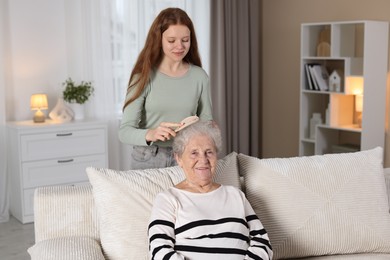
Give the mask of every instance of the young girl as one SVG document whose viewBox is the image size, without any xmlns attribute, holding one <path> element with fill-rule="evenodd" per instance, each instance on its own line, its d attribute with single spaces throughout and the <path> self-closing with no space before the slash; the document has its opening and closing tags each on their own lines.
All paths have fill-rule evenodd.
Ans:
<svg viewBox="0 0 390 260">
<path fill-rule="evenodd" d="M 180 121 L 187 117 L 196 115 L 203 121 L 212 120 L 212 108 L 208 75 L 201 67 L 201 61 L 198 51 L 197 39 L 192 21 L 184 11 L 178 8 L 167 8 L 158 15 L 151 26 L 145 44 L 131 73 L 125 103 L 123 109 L 123 116 L 119 132 L 120 141 L 134 146 L 131 158 L 131 169 L 161 168 L 176 165 L 172 152 L 172 140 L 176 135 L 174 129 L 181 126 Z"/>
</svg>

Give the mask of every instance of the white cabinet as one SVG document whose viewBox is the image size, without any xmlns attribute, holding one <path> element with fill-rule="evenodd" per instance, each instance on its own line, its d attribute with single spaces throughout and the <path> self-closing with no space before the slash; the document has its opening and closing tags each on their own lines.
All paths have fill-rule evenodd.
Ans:
<svg viewBox="0 0 390 260">
<path fill-rule="evenodd" d="M 379 146 L 384 147 L 385 141 L 386 86 L 388 51 L 388 22 L 376 21 L 345 21 L 341 22 L 307 23 L 301 25 L 301 58 L 300 91 L 300 156 L 348 151 L 365 150 Z M 331 77 L 330 82 L 333 83 L 329 89 L 316 89 L 307 72 L 307 68 L 315 65 L 319 65 L 325 68 Z M 314 113 L 320 113 L 324 123 L 316 125 L 316 134 L 314 138 L 310 138 L 310 119 Z"/>
<path fill-rule="evenodd" d="M 10 198 L 10 208 L 11 214 L 23 223 L 33 222 L 33 198 L 35 188 L 43 186 L 60 185 L 82 185 L 88 183 L 88 179 L 85 169 L 89 166 L 108 168 L 107 127 L 106 122 L 96 121 L 77 121 L 61 124 L 48 120 L 44 123 L 34 123 L 31 121 L 7 122 L 7 141 L 8 171 Z"/>
</svg>

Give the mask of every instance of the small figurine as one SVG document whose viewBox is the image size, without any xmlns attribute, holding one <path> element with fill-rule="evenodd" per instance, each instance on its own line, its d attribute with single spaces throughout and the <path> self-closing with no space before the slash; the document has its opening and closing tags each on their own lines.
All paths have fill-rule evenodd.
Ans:
<svg viewBox="0 0 390 260">
<path fill-rule="evenodd" d="M 334 92 L 341 92 L 341 88 L 342 80 L 340 73 L 337 71 L 335 70 L 330 74 L 329 79 L 329 91 Z"/>
<path fill-rule="evenodd" d="M 70 108 L 67 106 L 62 98 L 59 98 L 57 102 L 57 103 L 53 109 L 49 114 L 49 116 L 52 120 L 63 123 L 71 121 L 74 117 L 74 113 L 71 108 Z"/>
</svg>

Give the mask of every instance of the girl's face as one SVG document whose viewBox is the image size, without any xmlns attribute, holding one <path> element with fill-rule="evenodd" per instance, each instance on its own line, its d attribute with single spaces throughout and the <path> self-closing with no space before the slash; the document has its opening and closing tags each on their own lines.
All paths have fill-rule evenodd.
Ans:
<svg viewBox="0 0 390 260">
<path fill-rule="evenodd" d="M 163 32 L 162 37 L 162 47 L 165 58 L 173 62 L 180 62 L 187 54 L 190 48 L 191 40 L 191 35 L 190 31 L 188 27 L 184 25 L 171 25 L 167 30 Z"/>
</svg>

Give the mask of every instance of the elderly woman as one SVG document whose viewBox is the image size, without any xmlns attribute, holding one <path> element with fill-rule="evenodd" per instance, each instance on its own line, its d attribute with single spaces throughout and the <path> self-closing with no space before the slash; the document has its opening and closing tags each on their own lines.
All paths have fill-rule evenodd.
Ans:
<svg viewBox="0 0 390 260">
<path fill-rule="evenodd" d="M 149 227 L 150 259 L 197 259 L 202 260 L 221 259 L 225 260 L 232 259 L 272 259 L 273 254 L 270 242 L 266 231 L 243 193 L 234 187 L 218 184 L 213 181 L 217 163 L 217 154 L 221 146 L 221 135 L 217 126 L 210 122 L 198 122 L 182 130 L 176 137 L 173 144 L 173 151 L 178 164 L 183 169 L 186 179 L 173 187 L 157 195 L 153 207 Z"/>
</svg>

